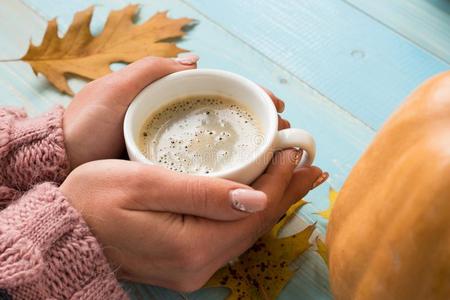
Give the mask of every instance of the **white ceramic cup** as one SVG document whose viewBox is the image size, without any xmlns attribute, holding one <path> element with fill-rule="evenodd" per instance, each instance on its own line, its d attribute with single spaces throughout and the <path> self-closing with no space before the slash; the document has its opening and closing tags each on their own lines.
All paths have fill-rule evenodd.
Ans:
<svg viewBox="0 0 450 300">
<path fill-rule="evenodd" d="M 224 178 L 247 184 L 255 180 L 266 168 L 275 151 L 293 147 L 297 147 L 305 151 L 300 165 L 309 165 L 313 162 L 316 150 L 313 137 L 305 130 L 293 128 L 278 131 L 278 118 L 276 109 L 270 97 L 255 83 L 239 75 L 221 70 L 207 69 L 194 69 L 171 74 L 149 85 L 140 92 L 129 106 L 124 119 L 124 135 L 127 150 L 130 160 L 146 163 L 153 164 L 151 160 L 147 159 L 139 149 L 138 144 L 140 130 L 149 116 L 162 107 L 182 97 L 194 95 L 218 95 L 231 98 L 253 113 L 260 122 L 263 130 L 263 136 L 258 140 L 260 144 L 256 152 L 248 156 L 248 160 L 239 165 L 233 165 L 222 171 L 209 173 L 204 175 Z"/>
</svg>

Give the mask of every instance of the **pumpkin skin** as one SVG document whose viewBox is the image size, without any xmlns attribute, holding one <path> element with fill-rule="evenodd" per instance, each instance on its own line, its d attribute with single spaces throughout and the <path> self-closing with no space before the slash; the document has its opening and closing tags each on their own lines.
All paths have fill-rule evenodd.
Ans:
<svg viewBox="0 0 450 300">
<path fill-rule="evenodd" d="M 391 117 L 379 132 L 372 143 L 354 167 L 339 194 L 331 215 L 327 235 L 327 243 L 329 250 L 330 283 L 335 299 L 394 300 L 413 299 L 450 299 L 450 72 L 446 72 L 429 80 L 419 87 Z"/>
</svg>

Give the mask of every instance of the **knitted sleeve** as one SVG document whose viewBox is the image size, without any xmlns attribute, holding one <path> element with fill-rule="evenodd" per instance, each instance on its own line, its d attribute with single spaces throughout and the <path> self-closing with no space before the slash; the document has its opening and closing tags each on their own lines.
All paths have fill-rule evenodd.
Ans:
<svg viewBox="0 0 450 300">
<path fill-rule="evenodd" d="M 0 212 L 0 299 L 127 299 L 127 295 L 120 287 L 103 254 L 101 247 L 92 234 L 76 210 L 71 206 L 57 187 L 49 183 L 44 183 L 37 186 L 12 203 L 5 209 Z"/>
<path fill-rule="evenodd" d="M 47 181 L 61 183 L 68 173 L 69 165 L 65 151 L 62 124 L 62 120 L 64 111 L 62 107 L 57 107 L 52 111 L 40 117 L 34 118 L 27 118 L 26 114 L 23 110 L 0 108 L 0 206 L 2 201 L 14 199 L 20 194 L 19 192 L 26 191 L 36 184 Z"/>
</svg>

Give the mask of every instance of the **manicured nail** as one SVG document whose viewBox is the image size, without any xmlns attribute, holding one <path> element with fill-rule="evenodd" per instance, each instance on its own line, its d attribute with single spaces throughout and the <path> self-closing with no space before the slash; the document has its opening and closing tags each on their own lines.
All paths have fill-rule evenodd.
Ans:
<svg viewBox="0 0 450 300">
<path fill-rule="evenodd" d="M 236 189 L 231 191 L 230 192 L 230 201 L 233 208 L 240 211 L 247 212 L 251 213 L 264 210 L 266 206 L 267 202 L 267 197 L 264 192 L 248 189 Z"/>
<path fill-rule="evenodd" d="M 320 185 L 324 182 L 329 178 L 329 173 L 327 172 L 323 172 L 316 180 L 312 185 L 312 189 L 313 189 Z"/>
<path fill-rule="evenodd" d="M 280 106 L 279 111 L 280 113 L 284 112 L 285 108 L 285 103 L 284 102 L 280 100 Z"/>
<path fill-rule="evenodd" d="M 285 120 L 287 128 L 290 128 L 291 126 L 290 122 L 287 120 Z"/>
<path fill-rule="evenodd" d="M 299 164 L 302 157 L 303 151 L 301 150 L 297 150 L 296 148 L 294 155 L 294 164 L 297 165 Z"/>
<path fill-rule="evenodd" d="M 198 56 L 194 54 L 187 54 L 178 57 L 174 60 L 181 64 L 186 65 L 192 65 L 196 63 L 199 59 L 199 56 Z"/>
</svg>

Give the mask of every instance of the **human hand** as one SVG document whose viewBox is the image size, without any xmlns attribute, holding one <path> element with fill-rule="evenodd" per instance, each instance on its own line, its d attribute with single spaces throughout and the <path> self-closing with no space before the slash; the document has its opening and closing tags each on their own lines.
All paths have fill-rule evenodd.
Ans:
<svg viewBox="0 0 450 300">
<path fill-rule="evenodd" d="M 125 146 L 123 134 L 123 120 L 129 104 L 142 89 L 154 81 L 171 73 L 196 68 L 198 57 L 194 55 L 190 55 L 175 59 L 148 57 L 131 64 L 118 71 L 105 76 L 89 83 L 76 95 L 66 110 L 64 116 L 64 127 L 65 144 L 71 168 L 73 169 L 82 164 L 93 160 L 119 158 L 125 153 Z M 274 103 L 280 112 L 284 107 L 284 103 L 269 92 Z M 288 126 L 288 122 L 280 118 L 278 123 L 282 126 Z"/>
<path fill-rule="evenodd" d="M 265 173 L 258 178 L 251 187 L 223 179 L 182 174 L 159 167 L 119 160 L 107 160 L 91 162 L 78 167 L 69 175 L 61 186 L 61 191 L 82 215 L 96 237 L 104 247 L 104 253 L 113 267 L 118 269 L 118 278 L 155 285 L 182 291 L 191 291 L 199 288 L 222 266 L 248 249 L 259 237 L 270 229 L 293 203 L 300 199 L 318 182 L 323 181 L 323 174 L 318 167 L 306 167 L 295 169 L 302 153 L 292 149 L 277 153 Z"/>
<path fill-rule="evenodd" d="M 125 153 L 125 145 L 123 135 L 123 120 L 129 104 L 142 89 L 154 81 L 171 73 L 196 68 L 198 56 L 192 55 L 176 59 L 149 57 L 144 58 L 127 66 L 120 70 L 88 83 L 73 99 L 64 114 L 64 127 L 65 144 L 72 169 L 86 162 L 108 158 L 118 158 Z"/>
</svg>

